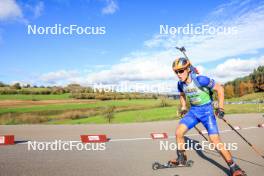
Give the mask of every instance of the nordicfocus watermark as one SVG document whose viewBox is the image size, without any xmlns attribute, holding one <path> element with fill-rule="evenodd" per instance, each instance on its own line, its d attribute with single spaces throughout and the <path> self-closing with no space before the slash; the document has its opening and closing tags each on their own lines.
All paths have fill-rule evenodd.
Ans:
<svg viewBox="0 0 264 176">
<path fill-rule="evenodd" d="M 168 141 L 160 141 L 160 146 L 159 144 L 160 150 L 170 150 L 174 151 L 178 149 L 179 148 L 186 150 L 204 150 L 206 149 L 213 150 L 217 149 L 218 151 L 223 150 L 228 150 L 233 151 L 238 149 L 238 144 L 236 143 L 221 143 L 217 144 L 211 143 L 207 141 L 202 141 L 201 143 L 192 141 L 193 140 L 188 140 L 186 143 L 182 144 L 172 143 L 174 142 L 169 143 Z"/>
<path fill-rule="evenodd" d="M 237 27 L 233 26 L 213 26 L 208 24 L 200 25 L 186 24 L 188 25 L 182 26 L 178 26 L 160 25 L 160 34 L 163 35 L 234 35 L 238 33 L 238 31 Z"/>
<path fill-rule="evenodd" d="M 157 85 L 153 84 L 136 83 L 130 84 L 132 83 L 123 82 L 118 85 L 110 84 L 106 84 L 98 83 L 92 84 L 92 87 L 95 92 L 116 92 L 114 91 L 121 92 L 134 92 L 153 93 L 163 93 L 172 92 L 173 88 L 174 87 L 170 87 L 167 83 L 162 83 Z"/>
<path fill-rule="evenodd" d="M 102 151 L 106 150 L 106 143 L 83 143 L 76 141 L 70 141 L 54 140 L 56 141 L 49 142 L 45 142 L 29 141 L 28 144 L 28 151 L 32 151 L 30 150 L 37 151 L 50 151 L 48 150 L 55 151 L 70 151 L 74 150 L 81 151 L 83 150 L 88 151 Z"/>
<path fill-rule="evenodd" d="M 106 27 L 104 26 L 79 26 L 75 24 L 64 26 L 60 24 L 56 24 L 53 26 L 47 26 L 43 27 L 43 26 L 32 25 L 28 25 L 27 27 L 27 31 L 28 35 L 102 35 L 106 34 Z"/>
</svg>

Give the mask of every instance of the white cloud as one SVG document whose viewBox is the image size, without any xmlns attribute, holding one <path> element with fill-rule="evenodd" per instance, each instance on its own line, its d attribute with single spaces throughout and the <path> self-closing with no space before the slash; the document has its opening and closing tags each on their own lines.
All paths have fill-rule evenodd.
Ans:
<svg viewBox="0 0 264 176">
<path fill-rule="evenodd" d="M 114 0 L 106 0 L 106 5 L 102 10 L 102 14 L 107 14 L 105 15 L 110 14 L 114 14 L 118 9 L 119 8 L 116 1 Z"/>
<path fill-rule="evenodd" d="M 224 82 L 232 80 L 236 78 L 246 76 L 253 72 L 253 70 L 259 66 L 264 66 L 264 56 L 262 56 L 258 58 L 246 59 L 242 59 L 238 58 L 230 59 L 226 60 L 225 62 L 220 64 L 216 66 L 216 68 L 209 70 L 205 70 L 206 73 L 210 76 L 216 79 L 216 80 L 220 80 L 220 82 Z"/>
<path fill-rule="evenodd" d="M 28 19 L 35 19 L 42 15 L 42 14 L 44 10 L 44 3 L 43 1 L 39 1 L 34 5 L 35 4 L 24 3 L 19 4 L 14 0 L 0 0 L 0 21 L 7 21 L 14 20 L 28 25 L 29 21 Z"/>
<path fill-rule="evenodd" d="M 153 38 L 144 42 L 144 46 L 148 47 L 149 48 L 153 48 L 161 45 L 164 46 L 165 46 L 164 40 L 165 41 L 163 36 L 161 35 L 154 35 Z"/>
<path fill-rule="evenodd" d="M 23 16 L 22 11 L 18 4 L 17 4 L 15 0 L 1 0 L 0 3 L 0 20 L 7 20 L 11 19 L 22 18 Z"/>
<path fill-rule="evenodd" d="M 31 9 L 33 12 L 33 18 L 37 18 L 41 16 L 44 10 L 44 4 L 41 0 L 40 2 L 38 2 L 35 6 L 31 7 Z"/>
<path fill-rule="evenodd" d="M 236 13 L 236 16 L 240 16 L 240 15 L 245 13 L 245 12 L 250 9 L 248 8 L 250 4 L 252 0 L 246 0 L 242 1 L 238 0 L 232 0 L 220 5 L 213 10 L 207 18 L 211 21 L 222 21 L 227 19 L 225 18 L 232 18 Z M 230 16 L 231 15 L 233 16 Z"/>
<path fill-rule="evenodd" d="M 119 86 L 125 82 L 131 87 L 133 87 L 133 85 L 142 84 L 144 83 L 146 87 L 154 87 L 160 89 L 164 88 L 164 81 L 167 85 L 171 86 L 170 81 L 174 80 L 172 84 L 174 86 L 176 78 L 171 68 L 171 64 L 174 58 L 171 56 L 174 50 L 170 51 L 166 51 L 158 54 L 146 55 L 146 53 L 141 54 L 139 53 L 126 57 L 125 61 L 118 64 L 111 66 L 109 69 L 105 69 L 100 71 L 88 72 L 84 70 L 83 71 L 69 70 L 61 70 L 44 74 L 39 77 L 39 80 L 47 84 L 59 85 L 63 85 L 71 83 L 78 83 L 83 85 L 104 84 Z M 141 56 L 145 55 L 145 57 Z"/>
<path fill-rule="evenodd" d="M 72 83 L 76 83 L 87 86 L 100 85 L 104 87 L 113 87 L 118 90 L 125 91 L 132 91 L 168 93 L 176 92 L 177 88 L 177 78 L 171 69 L 171 61 L 161 63 L 163 58 L 172 54 L 167 52 L 166 52 L 151 60 L 146 58 L 141 58 L 128 62 L 118 64 L 107 70 L 101 70 L 103 71 L 89 73 L 85 72 L 81 73 L 75 70 L 62 70 L 54 72 L 50 72 L 42 75 L 39 78 L 43 83 L 51 85 L 66 85 Z M 242 77 L 250 74 L 253 70 L 259 66 L 264 65 L 264 56 L 257 58 L 245 59 L 235 58 L 229 59 L 212 69 L 207 69 L 201 65 L 197 65 L 197 68 L 201 74 L 214 78 L 218 82 L 223 83 L 234 79 L 238 77 Z"/>
<path fill-rule="evenodd" d="M 57 85 L 61 85 L 69 83 L 72 83 L 81 82 L 81 78 L 78 71 L 72 70 L 58 70 L 60 71 L 51 72 L 43 74 L 39 77 L 39 80 L 45 83 Z"/>
<path fill-rule="evenodd" d="M 124 59 L 125 61 L 119 64 L 113 65 L 110 69 L 92 73 L 87 76 L 86 81 L 92 83 L 117 83 L 123 81 L 140 81 L 161 80 L 165 80 L 170 79 L 174 76 L 171 68 L 171 64 L 173 60 L 172 53 L 174 51 L 164 51 L 166 52 L 161 52 L 157 54 L 151 54 L 143 57 L 140 53 L 138 57 L 137 55 L 133 55 Z"/>
</svg>

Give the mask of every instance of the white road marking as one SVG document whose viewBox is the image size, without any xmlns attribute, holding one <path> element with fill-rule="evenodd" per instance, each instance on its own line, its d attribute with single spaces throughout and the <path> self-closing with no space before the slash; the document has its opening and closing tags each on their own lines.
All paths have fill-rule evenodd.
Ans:
<svg viewBox="0 0 264 176">
<path fill-rule="evenodd" d="M 117 142 L 128 141 L 132 141 L 149 140 L 155 140 L 150 137 L 146 137 L 144 138 L 131 138 L 115 139 L 110 139 L 109 142 Z M 260 127 L 251 126 L 253 127 L 248 127 L 242 128 L 239 130 L 247 130 L 259 128 Z M 219 131 L 219 133 L 225 133 L 233 131 L 234 130 L 229 129 L 225 130 Z M 195 134 L 188 134 L 184 136 L 198 136 L 201 134 L 197 133 L 193 133 Z M 81 141 L 63 141 L 63 140 L 60 142 L 65 143 L 63 142 L 67 143 L 72 142 L 77 142 L 81 143 Z M 40 142 L 44 143 L 53 142 L 51 141 L 37 141 L 35 142 Z M 26 144 L 30 141 L 25 141 L 27 142 L 16 143 L 19 144 Z M 175 136 L 168 136 L 168 140 L 169 139 L 175 138 Z M 163 140 L 167 140 L 165 139 L 160 139 Z"/>
<path fill-rule="evenodd" d="M 260 127 L 253 127 L 255 126 L 251 127 L 241 128 L 244 130 L 253 129 L 258 128 Z"/>
</svg>

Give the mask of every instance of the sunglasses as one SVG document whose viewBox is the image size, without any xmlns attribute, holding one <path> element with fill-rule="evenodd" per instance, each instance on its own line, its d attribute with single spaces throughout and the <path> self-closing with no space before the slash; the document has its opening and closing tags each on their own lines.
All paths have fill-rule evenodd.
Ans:
<svg viewBox="0 0 264 176">
<path fill-rule="evenodd" d="M 184 69 L 182 70 L 175 71 L 177 70 L 173 71 L 177 74 L 181 74 L 186 70 Z"/>
</svg>

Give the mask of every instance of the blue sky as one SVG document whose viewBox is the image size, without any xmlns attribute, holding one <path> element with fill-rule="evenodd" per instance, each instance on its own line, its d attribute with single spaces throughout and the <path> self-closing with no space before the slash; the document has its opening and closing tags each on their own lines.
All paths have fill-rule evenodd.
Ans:
<svg viewBox="0 0 264 176">
<path fill-rule="evenodd" d="M 264 2 L 254 0 L 238 1 L 222 0 L 218 1 L 174 0 L 91 0 L 48 0 L 44 1 L 30 0 L 2 0 L 0 4 L 0 54 L 1 62 L 0 81 L 7 83 L 20 82 L 41 85 L 65 85 L 71 83 L 89 84 L 96 83 L 119 84 L 126 81 L 132 84 L 136 82 L 159 85 L 165 82 L 174 86 L 177 79 L 171 70 L 171 62 L 180 54 L 172 46 L 185 46 L 192 62 L 200 69 L 202 73 L 214 78 L 220 82 L 224 82 L 240 76 L 246 75 L 259 65 L 264 65 L 264 38 L 263 34 L 264 26 Z M 215 26 L 235 26 L 238 31 L 235 35 L 220 36 L 216 35 L 176 35 L 160 35 L 160 25 L 167 25 L 176 27 L 184 26 L 188 24 L 200 25 L 209 24 Z M 35 25 L 43 27 L 52 26 L 56 24 L 67 26 L 73 24 L 80 26 L 105 26 L 106 35 L 27 35 L 27 25 Z"/>
</svg>

